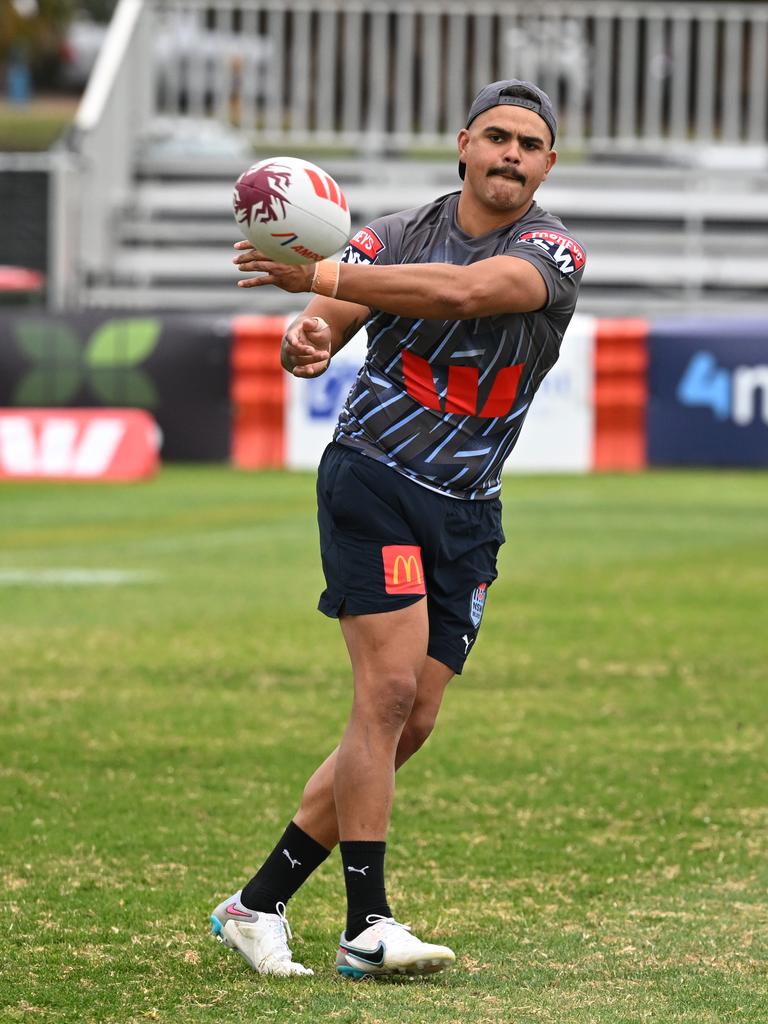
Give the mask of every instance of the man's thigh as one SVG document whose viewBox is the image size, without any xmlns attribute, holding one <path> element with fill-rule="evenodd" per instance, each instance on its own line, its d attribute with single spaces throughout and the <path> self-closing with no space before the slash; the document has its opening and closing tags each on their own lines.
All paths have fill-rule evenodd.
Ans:
<svg viewBox="0 0 768 1024">
<path fill-rule="evenodd" d="M 356 699 L 386 695 L 386 690 L 402 691 L 415 699 L 418 692 L 418 683 L 426 661 L 429 628 L 426 602 L 422 599 L 411 605 L 386 612 L 362 615 L 343 615 L 340 620 L 343 635 L 348 649 L 353 670 Z"/>
</svg>

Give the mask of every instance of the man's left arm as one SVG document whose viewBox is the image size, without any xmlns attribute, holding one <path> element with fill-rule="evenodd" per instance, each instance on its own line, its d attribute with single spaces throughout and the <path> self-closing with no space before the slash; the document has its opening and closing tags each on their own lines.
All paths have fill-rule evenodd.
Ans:
<svg viewBox="0 0 768 1024">
<path fill-rule="evenodd" d="M 247 249 L 234 260 L 241 271 L 260 273 L 259 277 L 239 281 L 240 287 L 257 287 L 271 284 L 289 292 L 310 291 L 396 315 L 428 319 L 461 320 L 513 312 L 532 312 L 543 308 L 548 303 L 548 291 L 542 274 L 532 263 L 514 256 L 496 256 L 465 266 L 435 263 L 388 265 L 373 265 L 324 262 L 300 266 L 290 266 L 259 258 L 260 254 Z"/>
</svg>

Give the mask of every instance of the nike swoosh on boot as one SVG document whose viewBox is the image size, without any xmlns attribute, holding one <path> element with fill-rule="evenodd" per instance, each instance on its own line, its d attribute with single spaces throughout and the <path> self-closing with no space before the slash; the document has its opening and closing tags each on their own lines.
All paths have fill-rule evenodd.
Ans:
<svg viewBox="0 0 768 1024">
<path fill-rule="evenodd" d="M 380 941 L 376 949 L 370 950 L 358 949 L 350 944 L 340 944 L 339 948 L 343 954 L 351 956 L 360 961 L 376 966 L 380 966 L 384 963 L 385 947 L 384 943 Z"/>
</svg>

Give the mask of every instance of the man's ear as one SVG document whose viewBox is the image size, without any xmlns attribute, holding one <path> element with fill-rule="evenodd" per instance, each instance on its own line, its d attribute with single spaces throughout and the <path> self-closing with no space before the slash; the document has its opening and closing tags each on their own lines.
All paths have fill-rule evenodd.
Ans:
<svg viewBox="0 0 768 1024">
<path fill-rule="evenodd" d="M 457 142 L 458 154 L 461 159 L 463 159 L 464 154 L 469 137 L 469 132 L 465 127 L 457 133 Z"/>
</svg>

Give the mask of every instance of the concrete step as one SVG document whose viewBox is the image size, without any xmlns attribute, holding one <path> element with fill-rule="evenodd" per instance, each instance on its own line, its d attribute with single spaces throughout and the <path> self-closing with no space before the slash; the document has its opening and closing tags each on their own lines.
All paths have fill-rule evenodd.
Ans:
<svg viewBox="0 0 768 1024">
<path fill-rule="evenodd" d="M 621 284 L 654 288 L 683 287 L 715 287 L 727 289 L 765 289 L 768 278 L 768 261 L 763 257 L 752 255 L 695 254 L 675 252 L 653 252 L 642 256 L 629 246 L 619 251 L 603 252 L 590 251 L 584 278 L 584 286 L 615 286 Z M 143 285 L 151 282 L 193 286 L 203 283 L 231 283 L 235 290 L 235 282 L 242 276 L 231 263 L 231 250 L 225 245 L 169 245 L 161 247 L 138 245 L 120 247 L 109 269 L 114 282 L 132 282 Z"/>
<path fill-rule="evenodd" d="M 751 192 L 725 192 L 710 188 L 642 189 L 618 187 L 591 188 L 558 184 L 550 180 L 541 187 L 537 197 L 544 208 L 568 221 L 569 217 L 588 218 L 616 218 L 637 223 L 649 220 L 683 224 L 713 223 L 760 224 L 768 231 L 768 189 Z M 224 181 L 139 181 L 129 211 L 135 215 L 205 219 L 223 216 L 231 209 L 232 183 Z M 381 183 L 342 184 L 349 204 L 353 222 L 360 223 L 391 212 L 429 203 L 441 193 L 434 183 L 417 181 L 393 186 Z"/>
<path fill-rule="evenodd" d="M 212 284 L 194 286 L 156 285 L 138 288 L 133 284 L 105 284 L 87 288 L 82 299 L 86 307 L 134 310 L 173 310 L 221 312 L 222 316 L 239 314 L 254 315 L 293 315 L 305 306 L 306 296 L 286 294 L 273 289 L 245 290 Z M 666 289 L 630 288 L 594 289 L 584 286 L 579 300 L 578 313 L 603 317 L 656 317 L 681 314 L 705 316 L 738 311 L 739 315 L 765 314 L 765 301 L 761 292 L 692 292 L 687 294 L 678 288 Z"/>
<path fill-rule="evenodd" d="M 137 156 L 136 173 L 139 178 L 201 181 L 207 179 L 233 182 L 245 168 L 261 160 L 287 155 L 300 156 L 319 165 L 344 185 L 363 183 L 405 187 L 414 182 L 429 182 L 446 190 L 460 188 L 456 158 L 447 152 L 443 157 L 420 159 L 392 156 L 382 158 L 365 154 L 354 156 L 302 152 L 274 154 L 270 152 L 208 155 L 190 151 L 178 154 L 147 148 Z M 692 167 L 688 165 L 645 161 L 634 158 L 627 161 L 599 159 L 581 162 L 559 161 L 551 179 L 562 185 L 597 188 L 616 187 L 649 190 L 685 190 L 705 187 L 722 194 L 765 190 L 768 180 L 766 166 L 739 165 L 735 160 L 729 167 Z"/>
<path fill-rule="evenodd" d="M 110 277 L 114 282 L 129 281 L 140 284 L 171 282 L 189 285 L 208 282 L 224 283 L 231 282 L 233 289 L 241 275 L 231 262 L 232 253 L 224 246 L 210 246 L 194 245 L 157 247 L 137 245 L 122 247 L 116 252 L 110 267 Z"/>
<path fill-rule="evenodd" d="M 307 296 L 293 295 L 273 289 L 267 295 L 267 289 L 253 290 L 243 290 L 214 283 L 199 283 L 192 287 L 182 284 L 173 285 L 154 283 L 139 287 L 134 283 L 104 283 L 88 286 L 83 293 L 83 303 L 86 307 L 101 308 L 169 310 L 204 310 L 225 315 L 241 314 L 254 315 L 287 315 L 301 311 L 306 304 Z"/>
<path fill-rule="evenodd" d="M 569 225 L 590 256 L 624 251 L 647 254 L 652 257 L 668 255 L 709 254 L 725 259 L 748 255 L 765 257 L 768 252 L 768 238 L 765 232 L 745 227 L 735 235 L 731 228 L 715 225 L 702 232 L 687 232 L 680 226 L 661 231 L 654 223 L 635 224 L 628 227 L 621 223 L 611 226 L 574 226 L 572 217 Z M 201 221 L 162 217 L 126 216 L 119 225 L 119 241 L 128 246 L 142 245 L 159 249 L 183 245 L 210 247 L 221 247 L 227 253 L 240 235 L 239 229 L 227 212 L 223 216 Z"/>
</svg>

